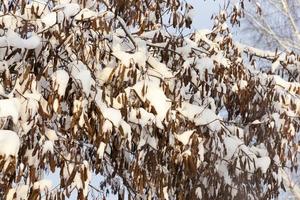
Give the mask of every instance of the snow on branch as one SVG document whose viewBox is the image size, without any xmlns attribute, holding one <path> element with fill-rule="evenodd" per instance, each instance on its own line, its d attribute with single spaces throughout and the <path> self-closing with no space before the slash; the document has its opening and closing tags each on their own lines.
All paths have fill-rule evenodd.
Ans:
<svg viewBox="0 0 300 200">
<path fill-rule="evenodd" d="M 94 190 L 102 198 L 109 198 L 109 193 L 123 200 L 127 195 L 131 198 L 184 199 L 196 197 L 200 199 L 275 198 L 284 180 L 279 179 L 281 169 L 288 162 L 292 168 L 296 168 L 297 141 L 296 136 L 299 130 L 300 94 L 299 75 L 297 65 L 299 58 L 293 51 L 280 53 L 265 51 L 238 43 L 233 40 L 227 22 L 238 23 L 242 10 L 236 7 L 228 16 L 225 10 L 215 17 L 213 30 L 199 30 L 186 36 L 169 33 L 171 27 L 181 33 L 188 30 L 192 21 L 192 4 L 174 1 L 110 1 L 75 0 L 71 3 L 64 1 L 50 1 L 46 3 L 39 1 L 15 1 L 0 5 L 0 47 L 0 185 L 0 195 L 8 199 L 51 199 L 75 196 L 79 199 L 90 199 Z M 254 60 L 253 56 L 262 58 L 269 67 L 263 68 L 261 63 Z M 47 178 L 49 172 L 58 179 L 57 184 Z"/>
</svg>

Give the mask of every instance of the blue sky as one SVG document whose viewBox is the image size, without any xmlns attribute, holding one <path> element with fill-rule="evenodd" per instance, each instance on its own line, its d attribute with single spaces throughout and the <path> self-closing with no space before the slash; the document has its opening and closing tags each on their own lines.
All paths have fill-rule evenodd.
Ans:
<svg viewBox="0 0 300 200">
<path fill-rule="evenodd" d="M 217 1 L 209 0 L 203 1 L 205 0 L 188 0 L 189 3 L 194 6 L 195 11 L 194 15 L 195 17 L 193 20 L 193 24 L 194 28 L 199 29 L 210 29 L 212 26 L 212 20 L 210 19 L 212 14 L 219 11 L 219 6 L 222 1 Z"/>
</svg>

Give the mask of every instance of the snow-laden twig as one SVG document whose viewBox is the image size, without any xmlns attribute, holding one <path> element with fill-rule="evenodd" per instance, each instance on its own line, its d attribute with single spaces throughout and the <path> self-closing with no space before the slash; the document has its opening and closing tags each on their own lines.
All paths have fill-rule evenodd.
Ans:
<svg viewBox="0 0 300 200">
<path fill-rule="evenodd" d="M 290 191 L 291 192 L 294 194 L 297 199 L 300 199 L 300 189 L 299 185 L 292 180 L 284 169 L 280 168 L 280 170 L 284 183 L 284 184 Z"/>
</svg>

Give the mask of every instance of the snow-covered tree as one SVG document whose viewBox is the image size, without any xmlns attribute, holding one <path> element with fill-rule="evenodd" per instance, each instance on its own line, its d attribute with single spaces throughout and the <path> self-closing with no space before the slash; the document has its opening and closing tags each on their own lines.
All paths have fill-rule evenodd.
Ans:
<svg viewBox="0 0 300 200">
<path fill-rule="evenodd" d="M 244 34 L 243 38 L 248 42 L 257 44 L 260 48 L 269 49 L 278 49 L 286 51 L 294 51 L 298 53 L 300 52 L 300 48 L 299 44 L 300 40 L 300 31 L 299 33 L 300 21 L 299 23 L 300 18 L 299 14 L 300 2 L 299 0 L 255 0 L 253 1 L 245 1 L 245 6 L 244 19 L 241 25 Z"/>
<path fill-rule="evenodd" d="M 287 66 L 286 62 L 281 62 L 287 58 L 285 58 L 286 54 L 280 52 L 286 52 L 293 56 L 298 56 L 300 50 L 299 45 L 300 38 L 299 31 L 300 26 L 298 9 L 299 11 L 300 1 L 284 0 L 267 0 L 263 1 L 259 0 L 253 1 L 245 1 L 245 9 L 243 13 L 243 19 L 236 31 L 238 32 L 237 37 L 245 43 L 257 46 L 257 47 L 278 52 L 278 57 L 272 60 L 273 64 L 271 69 L 267 63 L 265 70 L 269 73 L 283 74 L 286 73 L 290 74 L 284 77 L 287 80 L 291 80 L 299 82 L 299 63 L 295 62 L 289 63 Z M 287 195 L 294 195 L 298 200 L 300 197 L 300 191 L 299 172 L 295 171 L 290 172 L 289 167 L 286 167 L 285 183 L 291 193 L 282 194 L 279 198 L 287 198 Z M 232 1 L 230 6 L 234 6 L 234 1 Z M 264 59 L 258 61 L 264 63 Z M 244 35 L 241 37 L 238 35 Z M 298 159 L 300 158 L 298 154 Z"/>
<path fill-rule="evenodd" d="M 1 119 L 0 142 L 0 195 L 7 199 L 63 199 L 75 191 L 80 199 L 85 199 L 95 190 L 98 197 L 105 198 L 108 187 L 121 198 L 138 199 L 268 199 L 278 196 L 279 187 L 284 188 L 285 169 L 298 170 L 297 156 L 299 139 L 295 134 L 299 131 L 300 85 L 296 80 L 299 75 L 282 70 L 279 74 L 274 73 L 282 66 L 291 67 L 300 61 L 299 56 L 294 53 L 283 53 L 264 51 L 235 42 L 232 38 L 228 23 L 237 24 L 243 13 L 242 2 L 230 12 L 222 11 L 216 16 L 212 30 L 200 30 L 184 36 L 196 16 L 192 5 L 180 0 L 129 0 L 17 1 L 13 0 L 0 2 L 0 81 L 0 115 Z M 54 186 L 45 176 L 49 171 L 59 174 L 60 183 Z M 255 58 L 263 58 L 269 65 L 270 71 L 261 70 Z M 104 177 L 98 185 L 93 185 L 90 180 L 97 175 Z"/>
</svg>

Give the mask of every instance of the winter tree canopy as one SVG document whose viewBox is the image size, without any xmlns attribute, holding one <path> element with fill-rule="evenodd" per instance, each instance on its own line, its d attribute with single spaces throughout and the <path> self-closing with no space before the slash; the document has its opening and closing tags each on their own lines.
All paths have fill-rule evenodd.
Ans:
<svg viewBox="0 0 300 200">
<path fill-rule="evenodd" d="M 93 190 L 101 198 L 105 198 L 107 186 L 121 199 L 269 199 L 278 196 L 280 188 L 285 189 L 292 186 L 286 180 L 285 169 L 298 170 L 297 158 L 299 138 L 300 88 L 298 68 L 300 57 L 292 52 L 265 51 L 233 41 L 230 26 L 237 24 L 247 8 L 242 1 L 230 10 L 222 10 L 214 18 L 214 27 L 210 30 L 190 31 L 192 21 L 197 18 L 192 5 L 180 0 L 30 0 L 5 0 L 0 3 L 0 170 L 0 196 L 9 199 L 64 199 L 75 192 L 78 199 L 87 199 Z M 59 174 L 59 185 L 54 185 L 45 175 L 50 172 Z M 93 185 L 90 180 L 99 175 L 105 178 L 97 185 Z M 256 58 L 264 59 L 268 66 L 262 69 Z"/>
<path fill-rule="evenodd" d="M 300 1 L 298 0 L 263 0 L 258 1 L 245 1 L 245 5 L 247 8 L 244 13 L 245 15 L 243 22 L 241 23 L 241 27 L 243 27 L 245 36 L 244 37 L 249 43 L 254 42 L 261 48 L 275 49 L 277 48 L 281 50 L 288 51 L 294 51 L 298 53 L 300 52 L 300 45 L 299 47 L 300 38 L 299 29 L 300 25 L 299 21 L 300 17 L 299 15 Z"/>
</svg>

